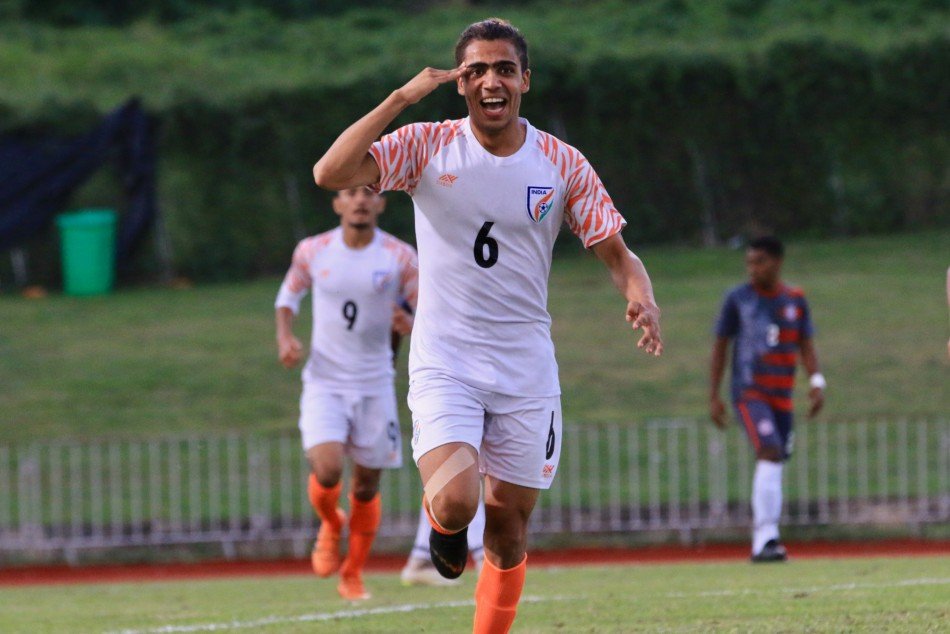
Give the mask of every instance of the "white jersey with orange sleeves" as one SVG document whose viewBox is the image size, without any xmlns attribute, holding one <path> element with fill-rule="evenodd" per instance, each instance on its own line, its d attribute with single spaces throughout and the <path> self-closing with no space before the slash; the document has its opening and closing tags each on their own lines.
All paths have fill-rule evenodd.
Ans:
<svg viewBox="0 0 950 634">
<path fill-rule="evenodd" d="M 417 255 L 411 246 L 378 229 L 370 245 L 357 249 L 348 247 L 343 240 L 343 229 L 339 228 L 305 239 L 296 246 L 291 265 L 280 288 L 275 306 L 289 308 L 297 315 L 301 299 L 312 289 L 313 323 L 310 357 L 303 371 L 303 379 L 330 392 L 374 394 L 393 389 L 394 372 L 391 342 L 393 304 L 406 302 L 414 308 L 417 295 Z"/>
<path fill-rule="evenodd" d="M 420 291 L 409 361 L 410 377 L 424 371 L 441 372 L 475 388 L 513 396 L 542 397 L 560 395 L 547 303 L 547 287 L 554 241 L 564 220 L 587 248 L 620 231 L 625 223 L 590 164 L 578 150 L 535 128 L 522 118 L 526 131 L 525 144 L 512 156 L 500 157 L 487 152 L 474 137 L 468 118 L 438 123 L 416 123 L 398 129 L 372 145 L 370 151 L 380 168 L 380 190 L 404 190 L 413 197 L 420 268 Z"/>
</svg>

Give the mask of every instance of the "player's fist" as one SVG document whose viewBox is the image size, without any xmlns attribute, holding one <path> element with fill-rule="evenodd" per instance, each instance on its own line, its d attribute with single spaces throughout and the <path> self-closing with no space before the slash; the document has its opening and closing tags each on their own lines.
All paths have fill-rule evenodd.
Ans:
<svg viewBox="0 0 950 634">
<path fill-rule="evenodd" d="M 726 429 L 726 409 L 724 404 L 718 396 L 715 396 L 710 399 L 709 410 L 710 417 L 716 426 L 720 429 Z"/>
<path fill-rule="evenodd" d="M 630 323 L 633 330 L 642 329 L 644 333 L 636 345 L 643 350 L 647 353 L 660 356 L 663 350 L 663 345 L 660 327 L 660 310 L 655 304 L 645 304 L 635 301 L 630 301 L 627 306 L 626 313 L 626 321 Z"/>
<path fill-rule="evenodd" d="M 408 336 L 412 330 L 414 320 L 411 314 L 400 306 L 393 304 L 393 319 L 392 330 L 401 336 Z"/>
<path fill-rule="evenodd" d="M 289 336 L 278 339 L 278 346 L 279 360 L 283 366 L 289 369 L 293 368 L 300 362 L 303 352 L 303 348 L 301 342 L 295 337 Z"/>
<path fill-rule="evenodd" d="M 464 70 L 464 64 L 454 69 L 448 70 L 442 70 L 431 68 L 426 68 L 395 92 L 408 106 L 416 103 L 436 89 L 439 85 L 455 80 L 461 76 Z"/>
</svg>

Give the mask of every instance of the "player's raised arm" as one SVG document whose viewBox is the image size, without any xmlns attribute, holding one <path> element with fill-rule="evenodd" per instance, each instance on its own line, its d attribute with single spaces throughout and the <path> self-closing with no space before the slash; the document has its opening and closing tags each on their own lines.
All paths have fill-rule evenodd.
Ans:
<svg viewBox="0 0 950 634">
<path fill-rule="evenodd" d="M 591 247 L 595 253 L 608 268 L 615 285 L 627 301 L 626 318 L 634 330 L 642 327 L 643 333 L 637 345 L 650 355 L 661 356 L 663 349 L 663 345 L 660 327 L 660 310 L 655 301 L 651 280 L 641 260 L 627 248 L 619 234 L 614 234 Z"/>
<path fill-rule="evenodd" d="M 313 173 L 316 184 L 324 189 L 337 190 L 374 184 L 380 179 L 379 167 L 369 152 L 370 147 L 392 121 L 408 106 L 416 103 L 444 83 L 456 80 L 463 73 L 463 65 L 451 70 L 425 69 L 400 88 L 391 93 L 379 106 L 353 124 L 343 132 L 314 166 Z"/>
</svg>

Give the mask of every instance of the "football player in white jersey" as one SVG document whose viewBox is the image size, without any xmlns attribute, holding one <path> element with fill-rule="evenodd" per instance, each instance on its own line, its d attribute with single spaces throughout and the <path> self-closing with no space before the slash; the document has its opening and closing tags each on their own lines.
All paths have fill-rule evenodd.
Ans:
<svg viewBox="0 0 950 634">
<path fill-rule="evenodd" d="M 546 302 L 552 247 L 563 221 L 602 260 L 626 302 L 625 317 L 633 329 L 644 330 L 637 345 L 652 356 L 663 351 L 658 310 L 647 271 L 618 235 L 625 223 L 593 169 L 580 152 L 518 117 L 521 99 L 530 87 L 527 46 L 522 34 L 506 21 L 493 18 L 468 26 L 459 38 L 455 52 L 457 67 L 451 70 L 425 69 L 342 133 L 313 169 L 317 184 L 330 190 L 371 184 L 382 190 L 404 190 L 413 198 L 420 263 L 420 297 L 411 344 L 409 404 L 413 415 L 413 454 L 421 475 L 431 524 L 430 553 L 438 570 L 447 578 L 461 575 L 466 560 L 466 529 L 477 508 L 482 473 L 486 511 L 485 559 L 476 589 L 475 632 L 506 632 L 512 625 L 524 583 L 528 521 L 541 489 L 550 487 L 562 447 L 560 393 Z M 411 124 L 376 140 L 403 110 L 450 81 L 467 103 L 468 117 L 457 121 Z"/>
<path fill-rule="evenodd" d="M 303 355 L 303 347 L 291 329 L 303 297 L 312 290 L 313 322 L 311 352 L 302 374 L 303 388 L 299 425 L 304 449 L 312 472 L 307 485 L 311 504 L 322 522 L 311 558 L 314 572 L 323 578 L 340 571 L 339 594 L 348 601 L 370 598 L 362 582 L 362 572 L 381 518 L 379 487 L 381 469 L 401 466 L 401 441 L 395 400 L 392 331 L 404 336 L 412 327 L 412 317 L 400 305 L 415 307 L 417 291 L 417 258 L 413 248 L 377 228 L 376 221 L 386 203 L 380 194 L 366 187 L 357 186 L 339 191 L 332 204 L 341 221 L 339 228 L 303 240 L 296 246 L 291 267 L 282 283 L 275 305 L 279 359 L 286 368 L 297 366 Z M 345 453 L 353 462 L 349 499 L 349 549 L 345 561 L 340 554 L 340 538 L 348 517 L 338 506 Z"/>
</svg>

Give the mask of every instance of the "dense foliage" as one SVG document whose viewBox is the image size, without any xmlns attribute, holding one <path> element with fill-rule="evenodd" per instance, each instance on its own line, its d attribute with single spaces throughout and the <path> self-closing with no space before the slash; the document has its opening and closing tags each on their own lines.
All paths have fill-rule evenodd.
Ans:
<svg viewBox="0 0 950 634">
<path fill-rule="evenodd" d="M 522 28 L 532 47 L 533 85 L 522 106 L 527 118 L 584 150 L 629 220 L 628 241 L 713 241 L 767 228 L 787 234 L 841 235 L 950 225 L 950 10 L 939 0 L 729 0 L 718 4 L 696 0 L 520 3 L 503 14 Z M 188 18 L 164 24 L 148 10 L 113 21 L 133 21 L 122 28 L 85 26 L 63 29 L 15 20 L 0 25 L 0 128 L 80 130 L 129 95 L 138 94 L 162 123 L 161 197 L 177 269 L 204 277 L 238 277 L 284 267 L 295 239 L 335 222 L 310 180 L 309 168 L 339 131 L 425 65 L 448 66 L 455 37 L 464 25 L 499 10 L 490 3 L 428 2 L 424 11 L 364 7 L 340 13 L 326 3 L 327 14 L 294 22 L 245 2 L 207 2 L 229 11 L 195 10 Z M 452 89 L 444 88 L 405 114 L 399 122 L 462 116 L 464 106 Z M 401 235 L 412 235 L 408 200 L 394 193 L 384 225 Z M 103 178 L 75 201 L 99 203 L 111 190 Z M 84 6 L 49 1 L 50 6 Z M 172 0 L 144 5 L 176 5 Z"/>
<path fill-rule="evenodd" d="M 257 9 L 282 18 L 303 18 L 321 15 L 332 15 L 357 7 L 382 8 L 419 8 L 446 3 L 435 0 L 414 0 L 410 2 L 398 0 L 150 0 L 131 2 L 125 0 L 12 0 L 7 0 L 5 7 L 7 16 L 65 26 L 88 25 L 124 25 L 139 19 L 149 19 L 165 22 L 175 22 L 185 20 L 210 11 L 233 12 L 249 9 Z"/>
</svg>

